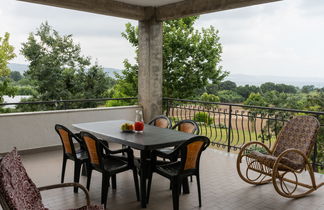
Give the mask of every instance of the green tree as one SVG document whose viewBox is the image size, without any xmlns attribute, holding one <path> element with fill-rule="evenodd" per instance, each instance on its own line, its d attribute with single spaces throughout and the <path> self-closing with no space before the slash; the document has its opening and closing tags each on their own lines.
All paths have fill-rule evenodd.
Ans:
<svg viewBox="0 0 324 210">
<path fill-rule="evenodd" d="M 79 44 L 75 44 L 72 38 L 72 35 L 64 35 L 62 36 L 50 26 L 49 26 L 47 22 L 42 24 L 36 32 L 29 35 L 27 42 L 23 43 L 23 46 L 21 52 L 30 63 L 29 68 L 25 73 L 33 82 L 39 95 L 35 96 L 33 100 L 35 99 L 47 101 L 48 100 L 68 99 L 79 98 L 97 98 L 102 96 L 104 92 L 108 89 L 110 80 L 104 71 L 102 67 L 97 64 L 91 65 L 91 61 L 89 57 L 81 56 L 81 48 Z"/>
<path fill-rule="evenodd" d="M 221 90 L 223 91 L 219 91 L 217 94 L 219 97 L 221 102 L 228 103 L 239 103 L 244 101 L 244 98 L 240 95 L 234 91 L 230 90 Z"/>
<path fill-rule="evenodd" d="M 239 86 L 236 88 L 236 92 L 246 99 L 248 98 L 251 93 L 258 93 L 260 92 L 260 88 L 256 86 L 253 85 L 249 86 L 251 85 L 247 85 L 243 86 Z"/>
<path fill-rule="evenodd" d="M 264 93 L 271 91 L 276 91 L 280 93 L 297 93 L 297 88 L 295 86 L 283 84 L 276 84 L 272 82 L 266 82 L 260 86 L 261 91 Z"/>
<path fill-rule="evenodd" d="M 236 87 L 237 87 L 236 83 L 228 80 L 227 81 L 221 82 L 219 86 L 219 89 L 222 90 L 228 90 L 235 91 Z"/>
<path fill-rule="evenodd" d="M 324 92 L 319 92 L 317 93 L 312 95 L 308 95 L 307 100 L 307 104 L 306 106 L 308 110 L 314 111 L 318 111 L 323 112 L 324 110 Z M 317 162 L 322 163 L 324 162 L 324 128 L 322 125 L 321 127 L 317 137 Z M 320 115 L 319 116 L 318 118 L 321 124 L 324 124 L 324 116 Z"/>
<path fill-rule="evenodd" d="M 310 93 L 310 92 L 315 90 L 315 86 L 313 85 L 306 85 L 302 87 L 301 90 L 302 93 Z"/>
<path fill-rule="evenodd" d="M 202 94 L 200 98 L 201 101 L 208 102 L 220 102 L 220 98 L 218 96 L 211 94 L 209 94 L 205 92 L 205 93 Z M 202 104 L 206 109 L 210 109 L 212 107 L 217 107 L 217 105 L 206 104 Z"/>
<path fill-rule="evenodd" d="M 245 102 L 244 100 L 244 105 L 260 106 L 264 106 L 264 107 L 268 106 L 268 104 L 264 98 L 260 93 L 251 93 L 247 100 Z"/>
<path fill-rule="evenodd" d="M 22 79 L 23 78 L 19 71 L 12 71 L 11 70 L 10 77 L 12 80 L 17 82 L 18 81 Z"/>
<path fill-rule="evenodd" d="M 5 33 L 4 37 L 0 37 L 0 102 L 2 102 L 3 98 L 2 99 L 3 95 L 7 95 L 12 96 L 14 95 L 16 90 L 10 83 L 10 77 L 9 79 L 10 74 L 10 70 L 7 65 L 8 65 L 9 61 L 15 57 L 16 56 L 14 52 L 14 47 L 11 45 L 9 43 L 10 34 L 9 33 Z"/>
<path fill-rule="evenodd" d="M 193 97 L 196 90 L 208 84 L 209 81 L 216 83 L 224 78 L 227 74 L 219 64 L 221 60 L 222 47 L 219 41 L 218 31 L 214 27 L 204 28 L 200 31 L 194 29 L 194 24 L 198 17 L 189 17 L 180 19 L 167 21 L 163 22 L 163 95 L 168 97 L 185 98 Z M 118 80 L 116 88 L 122 88 L 118 91 L 129 96 L 137 96 L 137 80 L 138 64 L 132 65 L 126 59 L 124 63 L 125 68 Z M 138 52 L 138 28 L 127 23 L 125 32 L 121 34 L 136 48 L 136 52 Z"/>
</svg>

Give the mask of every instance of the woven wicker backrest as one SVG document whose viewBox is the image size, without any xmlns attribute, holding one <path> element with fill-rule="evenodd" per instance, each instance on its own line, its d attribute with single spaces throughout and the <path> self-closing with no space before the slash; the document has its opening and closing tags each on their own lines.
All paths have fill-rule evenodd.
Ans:
<svg viewBox="0 0 324 210">
<path fill-rule="evenodd" d="M 172 129 L 176 129 L 176 130 L 188 133 L 197 134 L 199 133 L 199 127 L 195 121 L 191 120 L 184 120 L 180 121 L 172 127 Z"/>
<path fill-rule="evenodd" d="M 185 163 L 184 170 L 193 169 L 195 169 L 197 167 L 197 163 L 198 157 L 199 156 L 201 151 L 204 144 L 204 142 L 199 140 L 194 142 L 193 142 L 187 145 L 187 154 Z"/>
<path fill-rule="evenodd" d="M 66 153 L 70 153 L 71 155 L 73 153 L 72 150 L 73 145 L 71 144 L 69 134 L 68 132 L 60 128 L 61 129 L 58 129 L 59 134 L 61 138 L 64 148 Z"/>
<path fill-rule="evenodd" d="M 193 124 L 189 123 L 181 123 L 179 126 L 178 130 L 183 132 L 190 133 L 194 133 L 195 131 L 195 126 Z"/>
<path fill-rule="evenodd" d="M 97 148 L 96 141 L 95 139 L 91 138 L 92 137 L 85 135 L 87 136 L 83 136 L 83 138 L 85 142 L 90 159 L 90 163 L 97 165 L 101 164 L 100 163 L 100 160 Z"/>
<path fill-rule="evenodd" d="M 170 119 L 167 116 L 161 115 L 156 117 L 148 123 L 149 125 L 153 125 L 157 127 L 164 128 L 170 128 L 172 127 L 172 123 Z"/>
<path fill-rule="evenodd" d="M 155 126 L 157 127 L 164 128 L 168 128 L 169 126 L 169 124 L 167 120 L 162 118 L 158 119 L 155 121 Z"/>
<path fill-rule="evenodd" d="M 278 136 L 276 144 L 273 151 L 273 156 L 278 156 L 284 151 L 291 148 L 300 150 L 308 157 L 310 154 L 315 142 L 316 138 L 320 125 L 319 121 L 313 116 L 297 116 L 292 119 L 283 127 Z M 288 153 L 286 157 L 293 161 L 295 161 L 298 163 L 303 163 L 303 158 L 299 155 L 295 153 Z"/>
<path fill-rule="evenodd" d="M 209 138 L 205 136 L 194 136 L 188 140 L 177 147 L 176 150 L 179 150 L 181 159 L 181 171 L 192 170 L 198 170 L 199 168 L 200 157 L 203 150 L 204 150 L 209 146 L 210 142 Z"/>
</svg>

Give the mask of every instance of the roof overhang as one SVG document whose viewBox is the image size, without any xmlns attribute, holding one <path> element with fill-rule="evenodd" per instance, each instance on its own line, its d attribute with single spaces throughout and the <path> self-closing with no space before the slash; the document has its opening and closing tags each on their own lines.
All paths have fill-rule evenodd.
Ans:
<svg viewBox="0 0 324 210">
<path fill-rule="evenodd" d="M 147 20 L 155 17 L 156 20 L 161 21 L 202 14 L 238 8 L 273 2 L 282 0 L 18 0 L 22 1 L 46 5 L 70 9 L 94 13 L 125 18 L 139 20 Z"/>
</svg>

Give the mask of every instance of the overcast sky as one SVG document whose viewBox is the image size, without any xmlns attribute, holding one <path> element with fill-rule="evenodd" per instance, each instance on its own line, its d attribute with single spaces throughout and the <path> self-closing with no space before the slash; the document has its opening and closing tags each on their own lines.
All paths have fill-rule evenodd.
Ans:
<svg viewBox="0 0 324 210">
<path fill-rule="evenodd" d="M 222 62 L 223 69 L 233 74 L 274 75 L 301 77 L 319 77 L 324 78 L 324 0 L 284 0 L 284 1 L 204 15 L 197 21 L 196 28 L 213 26 L 218 29 L 223 47 Z M 11 44 L 15 46 L 17 57 L 12 62 L 26 64 L 26 60 L 20 54 L 21 43 L 26 41 L 29 33 L 35 31 L 43 21 L 47 21 L 51 26 L 62 34 L 73 34 L 74 40 L 81 45 L 83 54 L 92 57 L 93 61 L 97 60 L 99 64 L 105 67 L 117 68 L 122 69 L 125 57 L 134 62 L 134 50 L 127 41 L 119 35 L 124 31 L 124 26 L 127 22 L 138 23 L 135 21 L 58 8 L 9 0 L 1 0 L 0 13 L 0 37 L 7 31 L 11 34 Z"/>
</svg>

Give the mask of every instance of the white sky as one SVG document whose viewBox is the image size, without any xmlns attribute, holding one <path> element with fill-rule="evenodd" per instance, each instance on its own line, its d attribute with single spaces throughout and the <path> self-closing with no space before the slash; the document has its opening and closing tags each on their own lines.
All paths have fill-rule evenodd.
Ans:
<svg viewBox="0 0 324 210">
<path fill-rule="evenodd" d="M 317 77 L 324 78 L 324 0 L 283 0 L 285 1 L 203 15 L 197 22 L 196 28 L 207 27 L 212 25 L 219 30 L 222 44 L 223 44 L 222 65 L 224 69 L 234 74 L 268 75 L 302 77 Z M 73 34 L 74 40 L 81 45 L 83 54 L 91 57 L 104 67 L 117 68 L 122 69 L 125 57 L 134 62 L 134 50 L 127 41 L 119 35 L 125 30 L 124 26 L 127 22 L 138 23 L 130 20 L 46 6 L 9 0 L 1 0 L 0 13 L 0 37 L 7 31 L 11 34 L 11 44 L 15 46 L 17 57 L 11 62 L 18 63 L 26 63 L 24 57 L 19 54 L 21 43 L 26 41 L 29 33 L 35 31 L 43 21 L 48 21 L 51 26 L 62 34 Z"/>
</svg>

